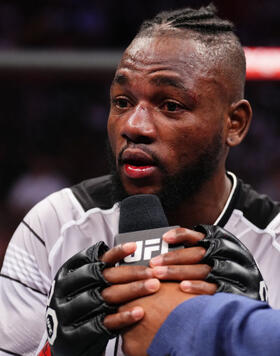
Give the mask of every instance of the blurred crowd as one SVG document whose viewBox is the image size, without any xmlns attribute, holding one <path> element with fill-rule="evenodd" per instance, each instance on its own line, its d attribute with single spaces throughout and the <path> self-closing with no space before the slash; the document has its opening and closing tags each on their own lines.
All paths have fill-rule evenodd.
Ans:
<svg viewBox="0 0 280 356">
<path fill-rule="evenodd" d="M 23 73 L 16 69 L 8 72 L 0 67 L 1 86 L 0 151 L 1 168 L 0 175 L 0 265 L 8 241 L 19 222 L 27 211 L 37 202 L 54 191 L 73 184 L 85 179 L 107 173 L 108 169 L 106 161 L 106 122 L 109 106 L 109 88 L 114 70 L 103 73 L 92 73 L 88 76 L 68 73 L 62 76 L 57 73 L 47 74 L 30 71 Z M 158 11 L 171 8 L 208 4 L 210 1 L 190 0 L 154 0 L 149 2 L 125 0 L 114 1 L 62 0 L 36 1 L 0 0 L 0 50 L 23 50 L 27 49 L 40 50 L 81 50 L 124 49 L 136 33 L 143 19 L 154 16 Z M 228 163 L 228 169 L 232 170 L 258 190 L 270 195 L 275 199 L 280 200 L 280 147 L 279 143 L 280 131 L 280 83 L 276 81 L 247 82 L 246 97 L 252 103 L 254 118 L 249 135 L 242 145 L 232 150 Z M 243 1 L 239 0 L 231 1 L 214 0 L 220 15 L 234 21 L 237 33 L 244 46 L 280 46 L 280 8 L 277 0 Z"/>
<path fill-rule="evenodd" d="M 1 48 L 97 48 L 119 48 L 127 45 L 137 30 L 143 19 L 152 17 L 161 10 L 191 6 L 197 6 L 209 4 L 211 0 L 156 0 L 151 1 L 109 0 L 104 1 L 100 0 L 28 0 L 24 1 L 18 0 L 0 0 L 0 30 L 1 34 L 0 43 Z M 238 34 L 241 38 L 244 45 L 261 45 L 270 46 L 279 43 L 279 18 L 280 12 L 278 0 L 232 0 L 226 1 L 218 0 L 211 1 L 218 6 L 220 15 L 233 21 L 236 25 Z"/>
</svg>

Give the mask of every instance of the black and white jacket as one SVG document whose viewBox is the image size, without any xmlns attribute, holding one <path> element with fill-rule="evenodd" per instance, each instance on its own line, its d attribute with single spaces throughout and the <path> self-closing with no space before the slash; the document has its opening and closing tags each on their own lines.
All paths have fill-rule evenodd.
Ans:
<svg viewBox="0 0 280 356">
<path fill-rule="evenodd" d="M 100 240 L 104 241 L 111 248 L 114 244 L 114 236 L 118 233 L 119 211 L 119 203 L 113 204 L 110 197 L 110 176 L 105 176 L 85 181 L 71 188 L 64 189 L 49 196 L 34 207 L 27 215 L 18 227 L 13 236 L 7 250 L 0 276 L 0 356 L 15 355 L 36 355 L 36 350 L 45 340 L 44 334 L 45 328 L 45 312 L 48 292 L 52 281 L 59 267 L 74 254 Z M 253 255 L 260 269 L 268 288 L 268 298 L 272 307 L 280 308 L 280 279 L 278 275 L 280 268 L 280 205 L 264 195 L 259 194 L 232 174 L 228 173 L 233 182 L 233 188 L 223 211 L 215 223 L 225 228 L 236 236 L 246 245 Z M 106 355 L 113 355 L 110 344 Z"/>
</svg>

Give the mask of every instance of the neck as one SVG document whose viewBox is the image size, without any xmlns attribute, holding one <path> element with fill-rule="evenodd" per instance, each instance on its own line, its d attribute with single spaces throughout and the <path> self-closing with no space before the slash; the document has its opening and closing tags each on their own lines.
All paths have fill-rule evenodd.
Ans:
<svg viewBox="0 0 280 356">
<path fill-rule="evenodd" d="M 228 176 L 223 172 L 206 183 L 198 193 L 193 197 L 185 201 L 175 210 L 167 212 L 168 221 L 170 225 L 178 225 L 184 227 L 191 228 L 196 225 L 201 224 L 206 224 L 213 225 L 221 213 L 227 201 L 231 191 L 232 183 Z"/>
</svg>

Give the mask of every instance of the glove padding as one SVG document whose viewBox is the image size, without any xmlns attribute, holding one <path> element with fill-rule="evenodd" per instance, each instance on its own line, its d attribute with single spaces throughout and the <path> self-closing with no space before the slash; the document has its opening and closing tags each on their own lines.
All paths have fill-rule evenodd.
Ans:
<svg viewBox="0 0 280 356">
<path fill-rule="evenodd" d="M 248 249 L 243 245 L 239 239 L 229 232 L 219 226 L 209 225 L 198 225 L 193 229 L 205 234 L 205 236 L 202 240 L 198 242 L 198 246 L 203 246 L 206 250 L 206 254 L 200 263 L 205 263 L 211 266 L 212 268 L 211 272 L 207 275 L 206 281 L 217 284 L 218 286 L 217 292 L 223 292 L 236 294 L 246 296 L 256 300 L 260 300 L 267 301 L 267 293 L 265 284 L 262 276 L 253 257 Z"/>
<path fill-rule="evenodd" d="M 48 339 L 50 345 L 52 356 L 98 356 L 102 354 L 110 338 L 117 336 L 107 329 L 103 324 L 104 317 L 108 314 L 116 312 L 116 307 L 108 305 L 104 300 L 101 295 L 102 290 L 110 285 L 105 279 L 102 273 L 107 264 L 100 261 L 100 257 L 108 250 L 108 246 L 103 242 L 99 242 L 93 246 L 80 252 L 72 257 L 61 267 L 57 273 L 50 293 L 46 316 Z"/>
</svg>

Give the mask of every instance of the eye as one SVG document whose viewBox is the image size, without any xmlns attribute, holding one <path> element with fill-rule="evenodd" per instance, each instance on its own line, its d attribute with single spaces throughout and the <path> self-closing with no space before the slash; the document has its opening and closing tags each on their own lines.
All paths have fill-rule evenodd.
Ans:
<svg viewBox="0 0 280 356">
<path fill-rule="evenodd" d="M 174 101 L 166 101 L 161 107 L 161 109 L 165 110 L 169 112 L 175 112 L 179 110 L 183 109 L 183 106 L 180 104 Z"/>
<path fill-rule="evenodd" d="M 125 98 L 115 98 L 114 100 L 113 98 L 113 103 L 116 107 L 120 109 L 124 109 L 129 107 L 129 101 Z"/>
</svg>

